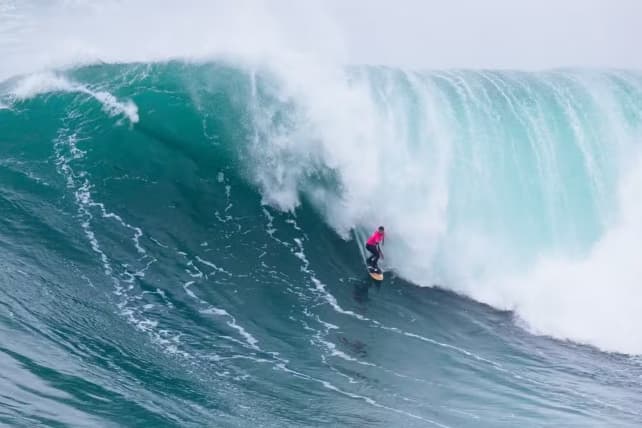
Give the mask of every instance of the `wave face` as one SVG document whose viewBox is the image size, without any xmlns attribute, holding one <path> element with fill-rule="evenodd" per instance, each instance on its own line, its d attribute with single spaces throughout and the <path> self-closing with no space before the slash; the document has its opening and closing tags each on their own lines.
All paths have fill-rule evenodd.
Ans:
<svg viewBox="0 0 642 428">
<path fill-rule="evenodd" d="M 535 426 L 546 420 L 559 425 L 639 425 L 642 336 L 635 327 L 642 321 L 636 248 L 642 227 L 639 144 L 642 133 L 642 74 L 622 71 L 479 72 L 413 72 L 381 67 L 297 68 L 217 61 L 97 65 L 12 78 L 0 84 L 0 260 L 1 375 L 7 388 L 0 398 L 0 421 L 11 425 L 48 424 L 107 426 L 167 425 L 362 426 Z M 386 225 L 386 282 L 379 288 L 364 276 L 361 241 L 378 224 Z"/>
</svg>

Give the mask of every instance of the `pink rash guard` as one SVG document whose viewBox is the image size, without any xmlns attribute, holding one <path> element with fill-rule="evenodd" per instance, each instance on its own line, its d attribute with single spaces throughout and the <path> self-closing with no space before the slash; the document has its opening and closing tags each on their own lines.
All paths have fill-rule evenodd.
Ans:
<svg viewBox="0 0 642 428">
<path fill-rule="evenodd" d="M 384 233 L 377 230 L 372 235 L 367 241 L 366 243 L 369 245 L 373 245 L 375 246 L 379 244 L 384 238 Z"/>
</svg>

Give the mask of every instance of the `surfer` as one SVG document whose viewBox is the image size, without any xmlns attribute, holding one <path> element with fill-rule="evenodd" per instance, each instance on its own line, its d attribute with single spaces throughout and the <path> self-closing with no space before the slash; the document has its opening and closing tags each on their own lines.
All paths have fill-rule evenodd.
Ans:
<svg viewBox="0 0 642 428">
<path fill-rule="evenodd" d="M 378 264 L 377 266 L 378 259 L 384 257 L 382 250 L 381 252 L 380 244 L 383 245 L 385 237 L 384 232 L 384 226 L 380 226 L 371 236 L 366 243 L 366 248 L 372 255 L 367 258 L 367 264 L 372 267 L 378 270 Z"/>
</svg>

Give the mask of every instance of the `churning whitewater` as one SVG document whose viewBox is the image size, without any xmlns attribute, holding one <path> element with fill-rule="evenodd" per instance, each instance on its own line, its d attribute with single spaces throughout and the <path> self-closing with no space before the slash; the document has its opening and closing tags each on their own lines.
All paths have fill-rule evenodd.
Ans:
<svg viewBox="0 0 642 428">
<path fill-rule="evenodd" d="M 140 2 L 124 15 L 121 4 L 108 2 L 88 14 L 82 2 L 42 7 L 0 2 L 0 210 L 0 423 L 12 426 L 398 426 L 402 427 L 639 426 L 642 422 L 642 298 L 638 250 L 642 226 L 642 72 L 626 70 L 562 69 L 534 72 L 486 70 L 412 70 L 400 67 L 345 65 L 290 49 L 278 23 L 265 18 L 267 4 L 247 2 L 255 13 L 245 16 L 231 6 L 219 5 L 214 23 L 194 0 L 178 10 L 155 9 L 157 19 L 143 25 L 134 17 L 157 5 Z M 386 227 L 384 283 L 372 283 L 365 270 L 364 240 L 381 223 Z M 309 30 L 325 34 L 323 24 Z M 335 52 L 331 39 L 323 49 Z"/>
</svg>

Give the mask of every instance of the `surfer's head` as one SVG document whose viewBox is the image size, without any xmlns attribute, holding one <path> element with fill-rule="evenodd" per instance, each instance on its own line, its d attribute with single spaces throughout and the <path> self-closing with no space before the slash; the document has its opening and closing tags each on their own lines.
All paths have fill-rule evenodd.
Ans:
<svg viewBox="0 0 642 428">
<path fill-rule="evenodd" d="M 384 232 L 384 228 L 383 226 L 379 226 L 378 229 L 378 231 L 383 233 Z"/>
</svg>

